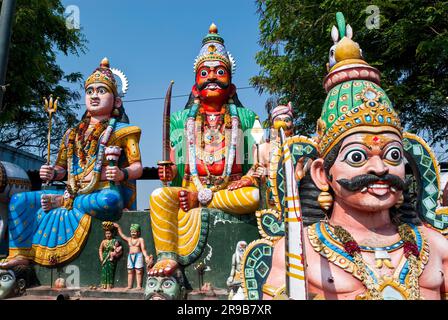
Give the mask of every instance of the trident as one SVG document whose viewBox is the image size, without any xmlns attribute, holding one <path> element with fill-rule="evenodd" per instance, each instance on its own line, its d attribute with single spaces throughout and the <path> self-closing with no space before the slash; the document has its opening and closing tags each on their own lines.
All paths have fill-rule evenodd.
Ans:
<svg viewBox="0 0 448 320">
<path fill-rule="evenodd" d="M 59 101 L 59 97 L 56 98 L 56 100 L 53 100 L 53 95 L 50 95 L 49 99 L 48 100 L 45 96 L 44 99 L 44 109 L 49 115 L 48 138 L 47 136 L 47 165 L 50 165 L 50 153 L 51 137 L 52 124 L 52 120 L 53 112 L 54 114 L 57 110 L 58 102 Z"/>
</svg>

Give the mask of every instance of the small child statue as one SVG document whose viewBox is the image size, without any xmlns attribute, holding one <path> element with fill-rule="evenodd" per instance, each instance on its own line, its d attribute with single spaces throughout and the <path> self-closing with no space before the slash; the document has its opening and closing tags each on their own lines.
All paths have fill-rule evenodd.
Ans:
<svg viewBox="0 0 448 320">
<path fill-rule="evenodd" d="M 147 267 L 150 268 L 153 264 L 153 256 L 148 254 L 146 250 L 144 239 L 140 237 L 141 229 L 138 224 L 132 224 L 130 228 L 130 232 L 131 236 L 127 237 L 122 231 L 120 226 L 116 223 L 114 223 L 115 228 L 116 227 L 121 238 L 127 242 L 129 246 L 129 252 L 127 264 L 128 274 L 128 284 L 127 289 L 132 289 L 135 275 L 136 275 L 136 290 L 142 290 L 143 277 L 144 265 L 143 258 L 144 256 Z"/>
<path fill-rule="evenodd" d="M 101 243 L 99 249 L 99 257 L 101 264 L 101 287 L 104 289 L 112 289 L 114 284 L 115 273 L 117 261 L 121 256 L 123 251 L 120 242 L 114 238 L 116 229 L 113 223 L 109 221 L 102 222 L 102 226 L 105 235 L 105 239 Z"/>
</svg>

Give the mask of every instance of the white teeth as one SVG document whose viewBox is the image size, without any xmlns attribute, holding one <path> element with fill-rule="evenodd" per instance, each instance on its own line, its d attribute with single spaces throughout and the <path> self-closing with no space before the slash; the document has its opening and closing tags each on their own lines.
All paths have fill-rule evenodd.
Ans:
<svg viewBox="0 0 448 320">
<path fill-rule="evenodd" d="M 365 193 L 366 192 L 368 188 L 366 187 L 365 187 L 361 189 L 361 193 Z"/>
<path fill-rule="evenodd" d="M 381 188 L 379 189 L 389 188 L 389 186 L 384 184 L 373 184 L 368 186 L 370 187 L 368 188 Z"/>
</svg>

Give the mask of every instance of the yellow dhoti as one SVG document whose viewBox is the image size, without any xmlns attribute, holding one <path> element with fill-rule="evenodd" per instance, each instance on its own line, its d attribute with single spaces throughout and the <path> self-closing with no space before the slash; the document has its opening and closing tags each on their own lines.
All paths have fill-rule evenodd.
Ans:
<svg viewBox="0 0 448 320">
<path fill-rule="evenodd" d="M 152 194 L 150 198 L 150 210 L 152 230 L 156 249 L 158 255 L 162 253 L 181 262 L 190 260 L 193 255 L 199 254 L 202 250 L 202 245 L 207 235 L 207 228 L 208 218 L 201 208 L 195 208 L 186 212 L 180 209 L 178 194 L 180 190 L 193 191 L 197 191 L 191 183 L 188 187 L 167 187 L 156 189 Z M 232 191 L 226 190 L 221 190 L 214 193 L 212 201 L 208 204 L 207 208 L 214 209 L 218 209 L 230 214 L 239 215 L 254 213 L 258 209 L 259 203 L 259 192 L 258 188 L 252 187 L 245 187 Z"/>
</svg>

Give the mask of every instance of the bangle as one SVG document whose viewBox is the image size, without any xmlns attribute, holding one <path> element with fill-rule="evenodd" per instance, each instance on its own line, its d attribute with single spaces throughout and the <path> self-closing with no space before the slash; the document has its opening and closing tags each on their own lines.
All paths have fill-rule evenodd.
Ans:
<svg viewBox="0 0 448 320">
<path fill-rule="evenodd" d="M 128 170 L 125 168 L 123 169 L 122 170 L 122 171 L 124 175 L 123 181 L 124 181 L 128 180 L 129 176 Z"/>
</svg>

